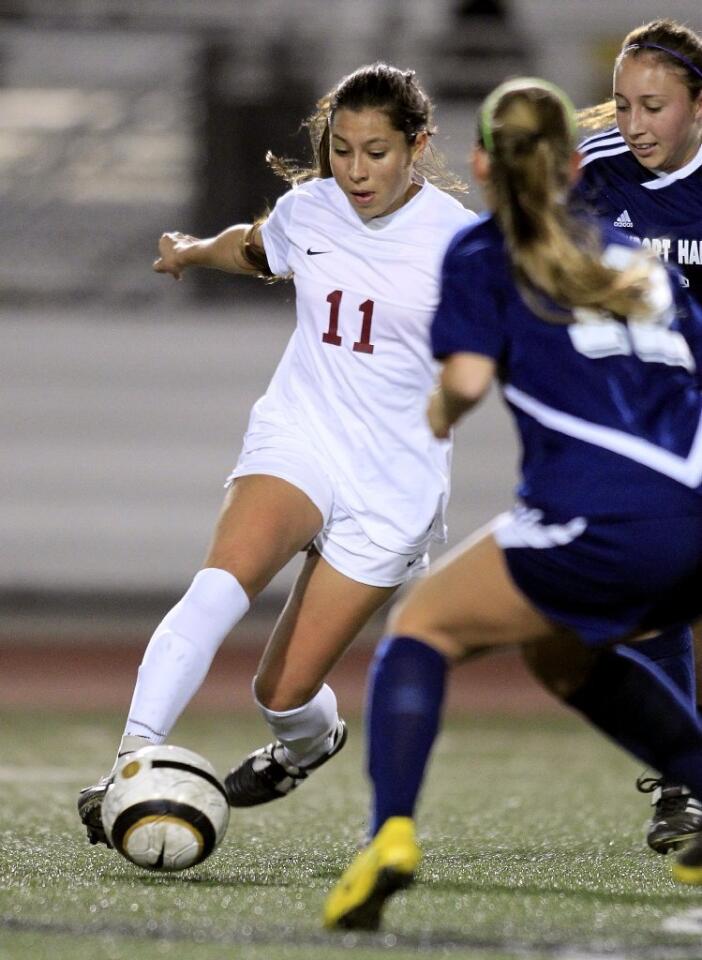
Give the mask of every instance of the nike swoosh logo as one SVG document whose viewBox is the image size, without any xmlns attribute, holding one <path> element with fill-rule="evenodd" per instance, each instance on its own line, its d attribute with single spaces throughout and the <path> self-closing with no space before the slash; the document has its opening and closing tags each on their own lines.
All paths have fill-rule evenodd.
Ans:
<svg viewBox="0 0 702 960">
<path fill-rule="evenodd" d="M 319 251 L 310 249 L 309 247 L 306 251 L 307 255 L 313 256 L 322 254 L 331 253 L 331 250 L 319 250 Z"/>
<path fill-rule="evenodd" d="M 412 560 L 407 562 L 405 566 L 409 567 L 413 566 L 420 558 L 421 557 L 416 557 Z"/>
</svg>

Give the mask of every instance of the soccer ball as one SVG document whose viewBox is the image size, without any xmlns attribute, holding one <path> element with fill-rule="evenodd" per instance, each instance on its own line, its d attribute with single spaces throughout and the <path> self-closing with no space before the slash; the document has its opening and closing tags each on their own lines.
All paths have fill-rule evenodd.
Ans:
<svg viewBox="0 0 702 960">
<path fill-rule="evenodd" d="M 190 750 L 175 746 L 147 746 L 122 757 L 115 771 L 112 784 L 107 789 L 102 806 L 102 819 L 108 840 L 117 851 L 137 865 L 150 870 L 177 871 L 199 864 L 211 854 L 225 834 L 229 819 L 229 806 L 224 788 L 208 760 Z"/>
</svg>

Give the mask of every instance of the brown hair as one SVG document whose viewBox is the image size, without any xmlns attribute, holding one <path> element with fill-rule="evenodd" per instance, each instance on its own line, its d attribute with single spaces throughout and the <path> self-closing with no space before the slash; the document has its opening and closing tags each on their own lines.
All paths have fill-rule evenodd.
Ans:
<svg viewBox="0 0 702 960">
<path fill-rule="evenodd" d="M 312 163 L 305 167 L 294 160 L 278 157 L 269 151 L 265 159 L 273 170 L 292 186 L 316 178 L 329 178 L 333 176 L 330 163 L 330 123 L 338 109 L 358 111 L 368 108 L 379 109 L 386 113 L 393 128 L 402 132 L 409 147 L 414 143 L 418 134 L 425 131 L 430 138 L 434 134 L 432 102 L 419 86 L 414 71 L 400 69 L 382 62 L 377 62 L 371 65 L 361 67 L 345 77 L 329 92 L 318 101 L 315 112 L 304 123 L 308 130 L 312 152 Z M 445 189 L 454 192 L 467 192 L 467 186 L 448 170 L 440 153 L 430 146 L 416 165 L 417 174 Z M 262 275 L 274 280 L 264 253 L 250 243 L 255 233 L 266 220 L 270 211 L 266 210 L 254 223 L 247 234 L 244 249 L 245 258 Z"/>
<path fill-rule="evenodd" d="M 657 19 L 632 30 L 625 37 L 614 65 L 615 72 L 626 57 L 638 58 L 644 55 L 650 56 L 678 74 L 681 81 L 687 86 L 691 100 L 695 100 L 702 91 L 702 38 L 690 28 L 671 19 Z M 615 104 L 612 98 L 600 104 L 579 111 L 577 116 L 580 126 L 589 129 L 602 129 L 613 124 L 616 118 Z"/>
<path fill-rule="evenodd" d="M 585 221 L 573 215 L 566 202 L 570 191 L 571 161 L 575 147 L 575 125 L 571 102 L 552 84 L 528 78 L 502 84 L 487 99 L 481 113 L 481 138 L 491 157 L 489 188 L 496 219 L 505 237 L 517 283 L 532 308 L 547 321 L 572 323 L 572 314 L 557 313 L 544 302 L 544 295 L 566 310 L 578 307 L 606 310 L 620 316 L 645 312 L 650 264 L 644 253 L 637 255 L 629 270 L 612 269 L 602 262 L 602 246 L 596 231 Z M 486 124 L 491 133 L 486 139 Z"/>
<path fill-rule="evenodd" d="M 309 132 L 313 158 L 311 165 L 303 166 L 292 160 L 279 158 L 268 152 L 266 159 L 270 166 L 289 183 L 296 184 L 315 178 L 330 178 L 332 174 L 329 156 L 330 148 L 330 124 L 339 108 L 357 111 L 368 108 L 381 110 L 387 115 L 392 127 L 404 134 L 408 146 L 413 145 L 419 133 L 424 132 L 431 138 L 436 132 L 433 122 L 433 104 L 418 84 L 414 70 L 401 70 L 381 61 L 371 65 L 363 66 L 345 77 L 329 92 L 318 101 L 315 112 L 304 122 Z M 417 164 L 417 173 L 441 187 L 456 192 L 466 192 L 466 185 L 447 169 L 442 157 L 430 144 L 425 156 Z"/>
</svg>

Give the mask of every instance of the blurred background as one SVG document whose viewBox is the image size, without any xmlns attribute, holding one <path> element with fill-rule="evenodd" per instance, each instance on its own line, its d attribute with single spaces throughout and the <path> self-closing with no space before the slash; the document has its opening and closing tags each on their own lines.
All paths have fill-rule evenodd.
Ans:
<svg viewBox="0 0 702 960">
<path fill-rule="evenodd" d="M 534 73 L 562 84 L 580 107 L 608 97 L 612 60 L 626 31 L 662 12 L 701 29 L 700 1 L 623 0 L 282 0 L 0 0 L 0 614 L 5 648 L 35 638 L 140 636 L 143 641 L 167 607 L 182 593 L 201 562 L 252 403 L 263 391 L 294 324 L 291 288 L 201 271 L 177 283 L 150 270 L 160 232 L 175 228 L 203 236 L 254 216 L 285 189 L 265 167 L 265 151 L 306 159 L 306 137 L 300 126 L 318 98 L 344 74 L 376 58 L 414 69 L 437 105 L 438 145 L 453 170 L 465 176 L 477 102 L 508 75 Z M 510 426 L 495 395 L 458 433 L 450 524 L 451 544 L 510 504 L 515 472 L 515 449 Z M 258 601 L 262 619 L 279 605 L 295 574 L 293 563 Z M 482 201 L 473 190 L 464 202 L 478 210 Z"/>
</svg>

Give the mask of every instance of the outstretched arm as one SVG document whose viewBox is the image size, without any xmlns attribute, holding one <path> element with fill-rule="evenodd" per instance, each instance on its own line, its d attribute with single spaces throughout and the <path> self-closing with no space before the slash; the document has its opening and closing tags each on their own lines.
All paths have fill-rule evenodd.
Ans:
<svg viewBox="0 0 702 960">
<path fill-rule="evenodd" d="M 494 378 L 496 365 L 494 360 L 482 355 L 470 353 L 458 353 L 450 356 L 444 362 L 437 387 L 430 396 L 427 413 L 430 426 L 435 436 L 440 439 L 447 439 L 452 426 L 469 410 L 481 400 Z"/>
<path fill-rule="evenodd" d="M 158 243 L 159 257 L 153 262 L 153 268 L 156 272 L 169 274 L 179 280 L 184 270 L 190 267 L 206 267 L 238 274 L 259 274 L 263 272 L 261 263 L 265 263 L 265 252 L 260 238 L 259 225 L 238 224 L 211 238 L 201 239 L 179 232 L 167 232 L 162 235 Z"/>
</svg>

